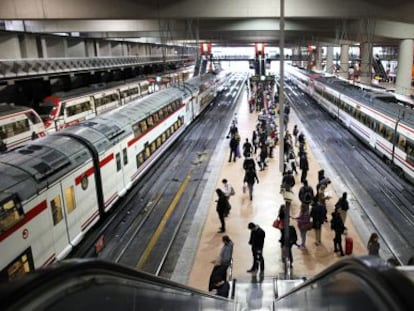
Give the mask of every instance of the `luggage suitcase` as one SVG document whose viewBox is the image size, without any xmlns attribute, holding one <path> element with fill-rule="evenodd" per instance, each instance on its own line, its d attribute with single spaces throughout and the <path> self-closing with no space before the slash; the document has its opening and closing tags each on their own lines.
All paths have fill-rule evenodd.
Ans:
<svg viewBox="0 0 414 311">
<path fill-rule="evenodd" d="M 345 254 L 347 255 L 351 255 L 353 250 L 353 241 L 352 237 L 346 237 L 345 242 Z"/>
</svg>

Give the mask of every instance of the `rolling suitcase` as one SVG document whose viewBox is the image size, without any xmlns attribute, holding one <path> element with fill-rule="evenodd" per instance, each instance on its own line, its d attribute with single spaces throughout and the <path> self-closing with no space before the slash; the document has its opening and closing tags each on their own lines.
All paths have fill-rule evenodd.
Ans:
<svg viewBox="0 0 414 311">
<path fill-rule="evenodd" d="M 346 237 L 345 242 L 345 254 L 347 255 L 351 255 L 353 250 L 353 241 L 352 237 Z"/>
</svg>

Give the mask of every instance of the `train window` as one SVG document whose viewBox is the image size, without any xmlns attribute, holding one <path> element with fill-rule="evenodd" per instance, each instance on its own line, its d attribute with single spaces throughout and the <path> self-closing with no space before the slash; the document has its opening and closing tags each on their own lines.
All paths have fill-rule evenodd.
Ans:
<svg viewBox="0 0 414 311">
<path fill-rule="evenodd" d="M 398 148 L 404 151 L 406 150 L 406 137 L 403 135 L 399 134 L 398 137 Z"/>
<path fill-rule="evenodd" d="M 139 123 L 137 123 L 132 126 L 133 133 L 134 131 L 134 136 L 135 138 L 139 136 L 141 133 L 141 132 L 140 128 Z"/>
<path fill-rule="evenodd" d="M 164 117 L 163 112 L 163 111 L 162 109 L 158 111 L 158 116 L 161 121 Z"/>
<path fill-rule="evenodd" d="M 394 132 L 394 131 L 388 128 L 387 127 L 386 133 L 386 137 L 385 137 L 389 142 L 393 142 Z"/>
<path fill-rule="evenodd" d="M 25 120 L 20 120 L 13 123 L 13 127 L 14 133 L 15 135 L 23 133 L 30 130 L 30 127 L 28 119 L 23 119 Z"/>
<path fill-rule="evenodd" d="M 141 87 L 142 93 L 147 92 L 149 87 L 149 85 L 145 83 L 146 84 L 142 84 L 140 85 Z"/>
<path fill-rule="evenodd" d="M 98 107 L 103 105 L 104 103 L 103 104 L 103 99 L 101 98 L 97 98 L 99 99 L 95 99 L 95 107 Z"/>
<path fill-rule="evenodd" d="M 153 141 L 150 146 L 151 152 L 152 153 L 156 151 L 157 150 L 157 146 L 156 141 Z"/>
<path fill-rule="evenodd" d="M 414 164 L 414 142 L 410 140 L 407 140 L 406 143 L 406 148 L 407 158 L 409 158 L 411 159 L 411 163 Z"/>
<path fill-rule="evenodd" d="M 123 151 L 123 162 L 124 166 L 128 164 L 128 157 L 127 148 L 124 148 Z"/>
<path fill-rule="evenodd" d="M 5 128 L 4 126 L 0 126 L 0 139 L 4 139 L 7 138 L 7 137 L 6 133 Z"/>
<path fill-rule="evenodd" d="M 171 136 L 171 130 L 169 127 L 166 132 L 166 134 L 167 138 Z"/>
<path fill-rule="evenodd" d="M 156 125 L 159 121 L 159 118 L 158 113 L 154 113 L 152 117 L 153 117 L 153 120 Z"/>
<path fill-rule="evenodd" d="M 74 192 L 74 188 L 75 187 L 71 186 L 67 188 L 66 187 L 65 194 L 66 208 L 69 214 L 76 209 L 76 205 Z"/>
<path fill-rule="evenodd" d="M 172 104 L 170 104 L 167 106 L 167 110 L 169 115 L 173 113 L 174 109 L 173 111 Z"/>
<path fill-rule="evenodd" d="M 4 232 L 8 230 L 23 219 L 24 218 L 23 211 L 20 204 L 17 200 L 16 198 L 9 198 L 0 203 L 0 232 Z"/>
<path fill-rule="evenodd" d="M 151 155 L 151 151 L 149 146 L 147 145 L 149 144 L 146 144 L 145 151 L 145 159 L 148 159 Z"/>
<path fill-rule="evenodd" d="M 32 124 L 37 124 L 42 122 L 40 118 L 36 116 L 33 112 L 30 112 L 26 113 L 27 118 L 29 119 Z"/>
<path fill-rule="evenodd" d="M 157 138 L 156 143 L 158 149 L 162 144 L 162 141 L 161 136 Z"/>
<path fill-rule="evenodd" d="M 166 133 L 164 133 L 166 132 L 162 133 L 161 137 L 162 143 L 164 143 L 166 139 Z"/>
<path fill-rule="evenodd" d="M 9 281 L 17 279 L 21 277 L 27 273 L 34 270 L 34 267 L 32 255 L 30 249 L 28 249 L 20 255 L 10 264 L 2 271 L 0 273 L 0 281 Z"/>
<path fill-rule="evenodd" d="M 176 122 L 173 124 L 174 130 L 175 131 L 179 128 L 178 123 L 179 122 Z"/>
<path fill-rule="evenodd" d="M 116 156 L 116 168 L 117 172 L 121 170 L 121 158 L 120 153 L 117 153 Z"/>
<path fill-rule="evenodd" d="M 145 159 L 144 158 L 144 154 L 143 152 L 139 152 L 141 153 L 137 154 L 136 159 L 137 168 L 139 168 L 140 164 L 141 166 L 143 162 L 144 164 Z"/>
<path fill-rule="evenodd" d="M 147 129 L 147 125 L 146 120 L 141 120 L 139 124 L 141 133 L 145 132 Z"/>
<path fill-rule="evenodd" d="M 149 128 L 153 127 L 154 126 L 154 122 L 152 116 L 148 116 L 150 117 L 147 117 L 147 123 Z"/>
<path fill-rule="evenodd" d="M 52 213 L 53 221 L 54 225 L 57 225 L 63 218 L 62 206 L 61 201 L 60 195 L 58 195 L 50 201 L 50 205 Z"/>
</svg>

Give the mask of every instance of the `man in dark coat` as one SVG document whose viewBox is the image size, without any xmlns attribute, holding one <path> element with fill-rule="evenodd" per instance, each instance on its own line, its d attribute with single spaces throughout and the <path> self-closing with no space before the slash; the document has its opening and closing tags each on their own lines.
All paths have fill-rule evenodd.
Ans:
<svg viewBox="0 0 414 311">
<path fill-rule="evenodd" d="M 254 223 L 250 222 L 248 225 L 248 229 L 252 231 L 251 232 L 249 242 L 250 246 L 251 244 L 253 260 L 253 264 L 251 269 L 247 270 L 247 272 L 251 272 L 256 273 L 260 267 L 261 274 L 264 274 L 264 267 L 263 248 L 264 244 L 265 234 L 264 230 Z"/>
<path fill-rule="evenodd" d="M 344 256 L 344 254 L 342 246 L 342 235 L 346 229 L 343 222 L 341 217 L 338 211 L 335 211 L 332 213 L 331 228 L 335 233 L 335 236 L 333 240 L 334 244 L 334 252 L 339 252 L 340 256 Z"/>
</svg>

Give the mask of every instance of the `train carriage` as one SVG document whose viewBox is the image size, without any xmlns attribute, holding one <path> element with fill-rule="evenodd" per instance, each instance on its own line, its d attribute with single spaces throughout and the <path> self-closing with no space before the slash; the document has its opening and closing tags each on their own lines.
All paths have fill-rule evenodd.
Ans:
<svg viewBox="0 0 414 311">
<path fill-rule="evenodd" d="M 74 246 L 80 242 L 86 233 L 114 204 L 152 164 L 179 136 L 191 120 L 198 116 L 193 111 L 200 111 L 198 98 L 202 81 L 178 88 L 165 89 L 110 112 L 37 140 L 23 147 L 0 156 L 0 171 L 3 175 L 0 184 L 0 279 L 12 279 L 26 272 L 64 258 Z M 208 74 L 208 79 L 215 80 L 214 74 Z"/>
<path fill-rule="evenodd" d="M 296 69 L 290 71 L 293 80 L 302 87 L 313 88 L 308 93 L 327 111 L 341 122 L 352 132 L 369 146 L 408 179 L 414 182 L 414 113 L 412 103 L 386 91 L 352 84 L 334 77 L 321 77 L 315 78 L 310 74 Z M 304 77 L 308 77 L 308 83 L 303 82 Z"/>
</svg>

